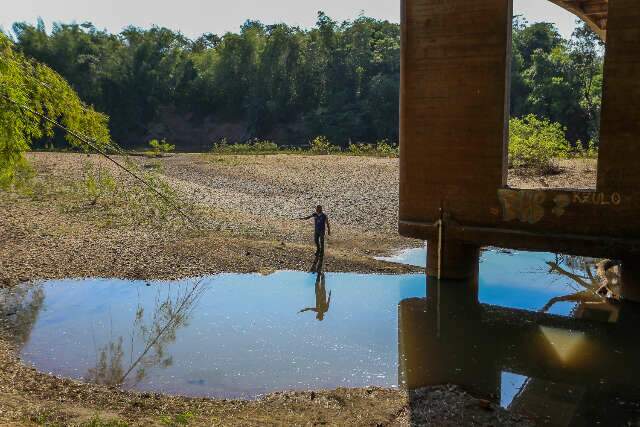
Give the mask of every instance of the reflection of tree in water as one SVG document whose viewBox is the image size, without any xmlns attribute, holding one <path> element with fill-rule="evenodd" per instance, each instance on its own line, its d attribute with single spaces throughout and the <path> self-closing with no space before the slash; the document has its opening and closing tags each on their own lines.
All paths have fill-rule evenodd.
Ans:
<svg viewBox="0 0 640 427">
<path fill-rule="evenodd" d="M 602 302 L 608 299 L 618 299 L 620 290 L 619 265 L 612 261 L 604 259 L 597 259 L 585 257 L 562 255 L 556 255 L 556 260 L 547 262 L 550 269 L 549 273 L 562 276 L 570 279 L 574 285 L 575 293 L 557 297 L 551 298 L 540 311 L 548 312 L 555 303 L 565 302 L 574 302 L 580 304 L 595 302 Z"/>
<path fill-rule="evenodd" d="M 29 339 L 32 329 L 35 324 L 40 311 L 43 306 L 45 297 L 41 284 L 32 285 L 26 284 L 0 293 L 0 318 L 4 320 L 3 327 L 10 331 L 9 336 L 14 344 L 19 347 L 24 346 Z"/>
<path fill-rule="evenodd" d="M 145 321 L 145 310 L 143 306 L 138 304 L 130 338 L 131 344 L 128 367 L 124 365 L 125 353 L 123 349 L 123 337 L 112 340 L 98 351 L 96 366 L 88 370 L 86 379 L 99 384 L 114 385 L 122 385 L 134 372 L 133 386 L 145 378 L 148 369 L 154 367 L 168 367 L 172 365 L 173 361 L 171 356 L 167 354 L 166 347 L 175 341 L 177 331 L 181 328 L 188 325 L 188 321 L 204 289 L 199 281 L 192 285 L 178 287 L 177 294 L 173 295 L 169 292 L 165 298 L 161 298 L 159 289 L 150 321 Z M 142 347 L 135 349 L 138 342 L 142 342 Z"/>
<path fill-rule="evenodd" d="M 86 379 L 98 384 L 114 385 L 119 383 L 119 379 L 123 378 L 124 374 L 122 360 L 124 355 L 123 346 L 123 340 L 120 336 L 116 341 L 112 341 L 100 349 L 97 363 L 95 368 L 90 368 L 86 377 Z"/>
</svg>

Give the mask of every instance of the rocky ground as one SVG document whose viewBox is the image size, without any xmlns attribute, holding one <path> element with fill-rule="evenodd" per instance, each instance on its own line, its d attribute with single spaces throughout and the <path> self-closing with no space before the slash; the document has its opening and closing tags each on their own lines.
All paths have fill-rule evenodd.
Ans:
<svg viewBox="0 0 640 427">
<path fill-rule="evenodd" d="M 35 189 L 28 195 L 3 193 L 0 202 L 0 237 L 4 243 L 0 249 L 0 283 L 8 284 L 39 278 L 106 276 L 138 278 L 171 278 L 208 274 L 224 271 L 271 271 L 279 269 L 308 269 L 313 260 L 312 222 L 294 219 L 309 214 L 317 203 L 324 203 L 330 216 L 333 234 L 327 241 L 327 271 L 404 272 L 406 268 L 373 260 L 372 256 L 421 243 L 399 237 L 395 231 L 395 220 L 397 213 L 397 161 L 386 159 L 273 156 L 220 157 L 199 155 L 179 155 L 161 159 L 135 158 L 148 170 L 156 170 L 183 198 L 194 204 L 196 223 L 186 225 L 170 212 L 166 220 L 145 206 L 146 200 L 125 204 L 122 195 L 103 195 L 95 202 L 85 194 L 86 169 L 91 163 L 93 172 L 107 170 L 116 177 L 117 185 L 126 179 L 109 162 L 94 156 L 53 153 L 34 153 L 30 157 L 39 177 Z"/>
<path fill-rule="evenodd" d="M 138 157 L 132 160 L 143 171 L 152 172 L 184 201 L 184 210 L 193 221 L 187 221 L 145 193 L 111 163 L 96 156 L 65 153 L 32 153 L 29 157 L 37 176 L 19 192 L 0 192 L 0 287 L 30 280 L 69 277 L 177 278 L 223 272 L 269 272 L 281 269 L 308 270 L 313 260 L 312 223 L 295 219 L 309 214 L 317 203 L 324 205 L 331 220 L 333 234 L 329 239 L 324 270 L 399 273 L 417 270 L 374 260 L 372 256 L 422 244 L 396 235 L 398 196 L 398 159 L 364 157 L 279 155 L 269 156 L 230 156 L 183 154 L 157 159 Z M 56 378 L 25 367 L 16 356 L 10 333 L 0 320 L 0 424 L 75 424 L 104 422 L 115 419 L 138 425 L 158 424 L 179 425 L 184 419 L 193 424 L 280 424 L 439 425 L 528 424 L 525 420 L 454 388 L 441 387 L 408 394 L 402 391 L 376 389 L 274 394 L 256 401 L 206 400 L 133 393 Z M 595 184 L 595 164 L 590 161 L 580 162 L 563 162 L 560 174 L 549 177 L 511 174 L 510 183 L 522 187 L 550 187 Z"/>
<path fill-rule="evenodd" d="M 528 189 L 551 188 L 549 189 L 588 189 L 595 190 L 596 186 L 597 166 L 597 159 L 561 159 L 556 161 L 557 166 L 555 173 L 542 176 L 526 170 L 510 170 L 508 182 L 510 186 L 517 188 Z"/>
</svg>

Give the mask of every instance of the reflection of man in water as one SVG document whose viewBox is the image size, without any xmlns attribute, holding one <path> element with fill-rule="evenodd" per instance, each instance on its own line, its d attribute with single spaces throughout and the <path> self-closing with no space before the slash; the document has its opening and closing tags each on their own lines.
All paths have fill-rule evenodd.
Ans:
<svg viewBox="0 0 640 427">
<path fill-rule="evenodd" d="M 319 255 L 324 252 L 325 229 L 330 237 L 331 233 L 331 229 L 328 217 L 323 211 L 322 206 L 318 205 L 315 212 L 310 216 L 299 218 L 304 220 L 314 218 L 315 226 L 314 237 L 314 241 L 317 248 L 316 255 Z"/>
<path fill-rule="evenodd" d="M 322 321 L 324 317 L 324 314 L 328 312 L 330 304 L 331 296 L 331 291 L 329 291 L 328 299 L 325 284 L 325 277 L 323 272 L 318 272 L 316 280 L 315 287 L 316 307 L 310 307 L 300 310 L 299 314 L 300 313 L 308 311 L 313 311 L 317 313 L 316 318 L 320 321 Z"/>
</svg>

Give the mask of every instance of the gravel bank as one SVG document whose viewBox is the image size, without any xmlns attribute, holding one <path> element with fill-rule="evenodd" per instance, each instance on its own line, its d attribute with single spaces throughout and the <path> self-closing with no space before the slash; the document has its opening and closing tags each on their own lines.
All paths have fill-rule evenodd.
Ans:
<svg viewBox="0 0 640 427">
<path fill-rule="evenodd" d="M 395 219 L 397 215 L 397 160 L 337 157 L 266 156 L 222 157 L 198 155 L 178 155 L 161 159 L 136 158 L 135 161 L 158 170 L 163 178 L 184 197 L 197 204 L 204 227 L 193 229 L 162 222 L 143 224 L 129 221 L 126 206 L 120 208 L 109 206 L 109 200 L 92 204 L 79 191 L 69 192 L 69 185 L 82 187 L 87 165 L 110 170 L 120 186 L 132 184 L 110 164 L 97 156 L 56 153 L 31 153 L 30 158 L 39 176 L 37 190 L 33 195 L 3 194 L 0 198 L 0 238 L 4 243 L 0 248 L 0 283 L 6 286 L 22 281 L 37 279 L 98 276 L 137 278 L 178 278 L 223 272 L 268 272 L 280 269 L 308 270 L 313 260 L 312 223 L 293 219 L 309 214 L 317 203 L 324 203 L 332 221 L 333 236 L 327 240 L 326 271 L 343 271 L 399 273 L 416 270 L 373 260 L 372 256 L 388 253 L 396 248 L 416 246 L 421 243 L 399 237 L 395 231 Z M 63 180 L 66 188 L 59 188 Z"/>
</svg>

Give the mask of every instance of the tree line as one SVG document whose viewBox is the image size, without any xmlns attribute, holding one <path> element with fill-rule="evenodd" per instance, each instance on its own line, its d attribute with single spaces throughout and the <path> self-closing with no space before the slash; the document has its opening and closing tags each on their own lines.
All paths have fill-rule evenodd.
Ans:
<svg viewBox="0 0 640 427">
<path fill-rule="evenodd" d="M 167 28 L 155 27 L 148 29 L 129 27 L 117 35 L 101 30 L 90 24 L 55 24 L 48 33 L 43 22 L 13 24 L 13 37 L 17 50 L 53 68 L 68 81 L 84 101 L 110 117 L 110 129 L 114 140 L 134 146 L 137 137 L 166 137 L 153 134 L 152 125 L 168 109 L 196 126 L 206 120 L 219 124 L 242 123 L 247 137 L 266 138 L 282 129 L 275 142 L 289 145 L 304 144 L 317 135 L 324 135 L 334 144 L 346 145 L 350 142 L 398 141 L 400 57 L 400 28 L 398 24 L 363 16 L 339 23 L 319 11 L 316 25 L 308 30 L 284 24 L 266 25 L 257 21 L 246 21 L 237 33 L 205 34 L 194 40 Z M 571 39 L 564 39 L 553 24 L 542 23 L 530 24 L 517 16 L 513 26 L 511 113 L 516 117 L 533 115 L 561 124 L 572 144 L 597 145 L 602 79 L 603 48 L 596 35 L 584 25 L 577 28 Z M 179 149 L 187 149 L 180 141 L 176 141 Z"/>
</svg>

